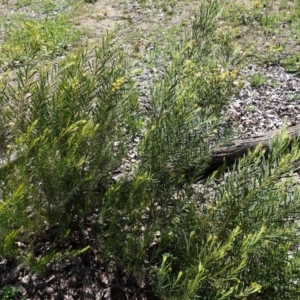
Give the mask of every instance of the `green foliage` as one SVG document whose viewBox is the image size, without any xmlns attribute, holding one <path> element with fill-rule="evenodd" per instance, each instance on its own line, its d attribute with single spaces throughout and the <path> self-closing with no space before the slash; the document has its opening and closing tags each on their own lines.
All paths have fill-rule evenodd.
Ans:
<svg viewBox="0 0 300 300">
<path fill-rule="evenodd" d="M 99 246 L 108 257 L 114 257 L 116 264 L 132 270 L 136 274 L 144 276 L 153 281 L 156 292 L 161 299 L 246 299 L 295 299 L 299 293 L 297 281 L 299 261 L 291 254 L 299 243 L 296 218 L 300 203 L 298 189 L 294 187 L 293 179 L 285 178 L 299 167 L 299 151 L 296 142 L 291 145 L 290 138 L 283 135 L 275 139 L 267 159 L 260 147 L 238 162 L 231 174 L 221 180 L 222 184 L 216 185 L 214 176 L 202 184 L 202 192 L 197 191 L 192 184 L 197 174 L 201 174 L 205 168 L 211 147 L 216 147 L 227 139 L 225 133 L 217 134 L 222 122 L 222 110 L 233 90 L 232 85 L 235 77 L 232 71 L 237 53 L 227 36 L 215 36 L 215 23 L 219 10 L 215 1 L 200 7 L 199 15 L 195 18 L 192 35 L 171 53 L 172 62 L 167 69 L 163 80 L 154 85 L 151 94 L 149 115 L 145 122 L 145 134 L 139 146 L 140 163 L 130 176 L 123 178 L 109 189 L 101 215 L 101 228 L 107 228 L 107 235 L 100 238 Z M 215 185 L 214 192 L 210 193 L 211 185 Z"/>
<path fill-rule="evenodd" d="M 159 251 L 163 251 L 163 259 L 161 265 L 155 267 L 156 273 L 155 286 L 161 299 L 196 299 L 198 295 L 203 299 L 285 299 L 297 299 L 300 293 L 298 284 L 299 268 L 299 259 L 295 253 L 299 244 L 298 225 L 297 217 L 300 207 L 299 188 L 295 186 L 289 174 L 299 166 L 300 152 L 297 145 L 299 141 L 291 142 L 289 137 L 283 135 L 275 139 L 267 159 L 259 147 L 247 156 L 240 160 L 229 177 L 223 179 L 223 184 L 216 188 L 213 195 L 207 200 L 208 186 L 200 193 L 194 193 L 193 198 L 194 202 L 183 196 L 178 201 L 190 201 L 190 205 L 185 205 L 185 210 L 167 226 L 161 228 L 161 235 L 157 245 Z"/>
<path fill-rule="evenodd" d="M 15 230 L 13 229 L 8 232 L 1 246 L 1 252 L 7 257 L 14 257 L 18 253 L 14 244 L 16 240 L 16 238 L 19 234 L 22 228 Z M 5 217 L 4 218 L 5 220 Z"/>
<path fill-rule="evenodd" d="M 129 76 L 123 54 L 109 35 L 100 47 L 71 55 L 57 66 L 48 66 L 38 67 L 34 57 L 25 66 L 17 72 L 17 85 L 6 84 L 0 99 L 1 107 L 6 108 L 3 114 L 4 124 L 10 124 L 4 128 L 6 139 L 3 143 L 7 150 L 3 159 L 3 166 L 0 170 L 1 185 L 3 189 L 3 202 L 0 207 L 1 223 L 4 229 L 0 231 L 1 239 L 5 238 L 7 231 L 24 226 L 28 232 L 31 228 L 37 229 L 45 222 L 51 226 L 57 222 L 74 221 L 70 213 L 79 217 L 83 217 L 96 206 L 100 200 L 98 190 L 100 180 L 105 188 L 111 172 L 119 165 L 129 146 L 138 125 L 137 102 L 136 93 Z"/>
<path fill-rule="evenodd" d="M 60 1 L 48 0 L 39 1 L 27 0 L 17 0 L 15 4 L 15 8 L 20 9 L 21 7 L 20 13 L 30 10 L 30 12 L 33 12 L 38 14 L 57 15 L 58 11 L 61 14 L 69 11 L 72 10 L 72 6 L 77 5 L 71 0 L 64 0 Z"/>
<path fill-rule="evenodd" d="M 186 170 L 194 166 L 201 166 L 204 170 L 209 148 L 219 125 L 224 120 L 221 116 L 221 109 L 226 102 L 233 89 L 233 80 L 235 76 L 235 71 L 229 71 L 235 66 L 226 59 L 227 51 L 233 52 L 234 48 L 225 35 L 223 43 L 219 43 L 221 37 L 214 35 L 215 26 L 214 19 L 218 13 L 218 7 L 214 1 L 208 8 L 201 8 L 193 23 L 193 30 L 184 43 L 179 45 L 172 55 L 172 63 L 166 71 L 165 79 L 153 87 L 151 97 L 150 118 L 146 122 L 147 130 L 140 148 L 142 166 L 153 172 L 159 181 L 166 181 L 169 176 L 173 184 L 178 184 L 182 180 Z M 207 14 L 207 19 L 202 18 Z M 198 173 L 202 171 L 197 169 Z"/>
<path fill-rule="evenodd" d="M 16 3 L 16 7 L 21 7 L 28 6 L 32 4 L 33 0 L 18 0 Z"/>
<path fill-rule="evenodd" d="M 76 257 L 82 254 L 88 250 L 89 246 L 82 249 L 77 250 L 73 250 L 70 248 L 62 252 L 59 252 L 55 249 L 50 249 L 48 250 L 42 255 L 37 259 L 30 251 L 23 260 L 30 268 L 33 272 L 40 276 L 44 276 L 45 272 L 50 264 L 54 264 L 59 262 L 67 258 Z"/>
<path fill-rule="evenodd" d="M 78 31 L 72 29 L 71 25 L 66 15 L 61 15 L 39 20 L 32 20 L 28 18 L 19 16 L 6 26 L 6 33 L 4 41 L 0 46 L 0 63 L 16 61 L 23 62 L 33 53 L 38 54 L 40 58 L 47 59 L 64 54 L 68 49 L 69 45 L 74 43 L 77 39 Z"/>
<path fill-rule="evenodd" d="M 298 75 L 300 68 L 300 57 L 298 53 L 296 53 L 294 54 L 289 56 L 289 57 L 282 59 L 282 63 L 286 69 L 286 70 L 290 72 L 297 73 Z"/>
<path fill-rule="evenodd" d="M 16 299 L 15 297 L 17 296 L 19 292 L 19 288 L 13 287 L 7 285 L 0 289 L 0 299 L 3 300 L 11 300 Z M 23 297 L 22 299 L 24 299 Z"/>
<path fill-rule="evenodd" d="M 105 250 L 109 255 L 110 251 L 118 254 L 121 262 L 125 263 L 135 257 L 135 264 L 140 264 L 144 259 L 144 250 L 151 241 L 155 232 L 168 224 L 175 217 L 178 207 L 174 207 L 174 212 L 167 207 L 174 199 L 180 187 L 190 181 L 205 168 L 210 147 L 219 143 L 226 139 L 226 135 L 222 134 L 218 138 L 218 126 L 224 122 L 221 111 L 233 89 L 234 71 L 229 71 L 235 66 L 225 59 L 231 46 L 233 52 L 235 47 L 224 38 L 227 46 L 217 44 L 221 37 L 213 34 L 215 32 L 214 21 L 219 12 L 216 2 L 212 2 L 208 7 L 202 6 L 194 21 L 192 34 L 182 43 L 178 44 L 170 55 L 172 62 L 166 72 L 164 80 L 156 83 L 153 88 L 151 93 L 149 114 L 145 122 L 145 133 L 139 147 L 140 163 L 132 175 L 121 180 L 110 188 L 101 211 L 101 218 L 108 226 L 110 232 L 106 238 Z M 116 231 L 121 237 L 119 242 L 115 240 Z M 179 202 L 180 207 L 185 204 Z M 206 15 L 208 20 L 202 18 Z"/>
<path fill-rule="evenodd" d="M 103 259 L 117 268 L 125 268 L 134 275 L 154 284 L 155 293 L 162 299 L 296 299 L 300 297 L 299 282 L 300 262 L 298 254 L 300 193 L 293 176 L 300 163 L 299 139 L 293 140 L 284 132 L 273 138 L 268 154 L 259 146 L 237 161 L 230 173 L 223 175 L 217 172 L 207 179 L 203 173 L 208 163 L 212 149 L 224 145 L 230 136 L 223 126 L 226 121 L 223 110 L 233 92 L 240 54 L 229 33 L 216 30 L 221 8 L 218 1 L 202 1 L 192 25 L 192 30 L 181 42 L 173 43 L 171 49 L 160 49 L 158 45 L 154 50 L 169 60 L 163 66 L 165 74 L 151 86 L 148 113 L 141 122 L 137 96 L 130 67 L 127 63 L 121 48 L 110 35 L 97 47 L 71 54 L 59 64 L 39 66 L 34 51 L 28 50 L 23 68 L 19 69 L 14 85 L 9 79 L 2 82 L 0 98 L 0 131 L 2 144 L 0 174 L 1 196 L 0 211 L 0 253 L 4 256 L 16 256 L 15 241 L 25 239 L 32 230 L 38 235 L 44 228 L 59 224 L 62 229 L 60 235 L 73 230 L 75 224 L 87 217 L 91 220 L 92 234 Z M 35 257 L 28 249 L 23 259 L 37 273 L 42 274 L 48 264 L 68 256 L 79 255 L 88 249 L 76 250 L 69 249 L 60 256 L 54 246 L 40 257 Z M 137 146 L 139 161 L 114 182 L 110 183 L 111 175 L 122 163 L 132 145 L 136 134 L 141 136 Z"/>
<path fill-rule="evenodd" d="M 233 0 L 224 1 L 225 6 L 224 17 L 227 18 L 235 24 L 238 25 L 245 25 L 249 26 L 253 24 L 258 21 L 259 23 L 268 13 L 268 7 L 264 1 L 260 1 L 254 0 L 247 1 L 241 0 L 243 1 Z"/>
<path fill-rule="evenodd" d="M 261 86 L 265 83 L 267 79 L 266 76 L 260 73 L 256 73 L 252 75 L 250 75 L 248 80 L 249 80 L 250 85 L 253 87 L 257 87 Z"/>
</svg>

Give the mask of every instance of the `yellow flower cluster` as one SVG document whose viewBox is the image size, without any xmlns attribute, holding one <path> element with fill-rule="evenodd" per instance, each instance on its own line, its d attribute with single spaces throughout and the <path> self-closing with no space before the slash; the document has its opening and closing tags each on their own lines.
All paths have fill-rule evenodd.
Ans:
<svg viewBox="0 0 300 300">
<path fill-rule="evenodd" d="M 76 91 L 78 89 L 79 85 L 79 79 L 76 77 L 74 77 L 71 81 L 71 85 L 70 83 L 72 91 Z"/>
<path fill-rule="evenodd" d="M 183 63 L 182 74 L 185 75 L 191 72 L 192 70 L 193 72 L 194 66 L 195 66 L 193 61 L 191 60 L 186 60 L 184 64 Z"/>
<path fill-rule="evenodd" d="M 118 78 L 117 78 L 115 82 L 112 83 L 112 92 L 116 92 L 116 91 L 120 90 L 125 81 L 125 78 L 124 77 L 120 77 Z"/>
<path fill-rule="evenodd" d="M 254 1 L 251 3 L 252 7 L 257 8 L 262 8 L 263 7 L 263 3 L 262 5 L 261 1 Z"/>
</svg>

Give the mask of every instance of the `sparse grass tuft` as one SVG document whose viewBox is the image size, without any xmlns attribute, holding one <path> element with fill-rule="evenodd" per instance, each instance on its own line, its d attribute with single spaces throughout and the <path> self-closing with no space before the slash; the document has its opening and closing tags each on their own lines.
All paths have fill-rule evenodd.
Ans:
<svg viewBox="0 0 300 300">
<path fill-rule="evenodd" d="M 69 48 L 78 38 L 78 31 L 72 29 L 71 25 L 66 16 L 62 15 L 48 19 L 40 20 L 37 21 L 19 17 L 6 26 L 7 31 L 4 43 L 0 44 L 0 63 L 17 61 L 23 63 L 28 59 L 27 54 L 29 53 L 33 53 L 41 59 L 49 59 L 65 54 Z"/>
<path fill-rule="evenodd" d="M 258 87 L 263 86 L 267 79 L 266 76 L 260 73 L 256 73 L 253 75 L 249 76 L 248 80 L 251 86 L 254 87 Z"/>
</svg>

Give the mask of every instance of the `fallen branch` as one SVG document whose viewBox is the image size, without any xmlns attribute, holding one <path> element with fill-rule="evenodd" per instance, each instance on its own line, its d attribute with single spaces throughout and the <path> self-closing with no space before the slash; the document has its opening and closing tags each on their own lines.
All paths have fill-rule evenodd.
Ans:
<svg viewBox="0 0 300 300">
<path fill-rule="evenodd" d="M 273 131 L 262 134 L 248 138 L 245 138 L 232 140 L 230 145 L 228 146 L 213 150 L 207 167 L 205 171 L 205 176 L 207 176 L 222 166 L 225 162 L 228 167 L 234 164 L 234 162 L 245 154 L 250 150 L 254 149 L 258 144 L 261 144 L 263 149 L 268 149 L 270 144 L 271 139 L 281 131 L 278 130 Z M 286 130 L 292 138 L 297 138 L 300 134 L 300 124 L 288 127 Z"/>
</svg>

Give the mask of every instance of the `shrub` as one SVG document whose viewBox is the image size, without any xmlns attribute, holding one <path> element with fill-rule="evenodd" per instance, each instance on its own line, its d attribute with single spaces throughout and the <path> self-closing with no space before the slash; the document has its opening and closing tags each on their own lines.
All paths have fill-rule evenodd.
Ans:
<svg viewBox="0 0 300 300">
<path fill-rule="evenodd" d="M 294 299 L 299 295 L 298 280 L 299 260 L 295 254 L 298 243 L 296 215 L 299 210 L 299 194 L 292 179 L 286 178 L 299 167 L 299 153 L 297 141 L 290 146 L 290 138 L 283 135 L 275 140 L 267 157 L 259 148 L 240 160 L 228 177 L 222 177 L 218 179 L 222 184 L 216 185 L 215 175 L 207 179 L 202 177 L 201 190 L 193 185 L 194 180 L 200 179 L 208 161 L 211 149 L 225 142 L 228 137 L 221 128 L 225 122 L 223 110 L 232 92 L 235 75 L 235 62 L 239 60 L 233 43 L 224 36 L 215 36 L 215 29 L 219 8 L 215 0 L 201 6 L 193 24 L 192 34 L 169 55 L 173 58 L 163 79 L 154 85 L 151 94 L 149 115 L 145 122 L 145 133 L 139 147 L 140 163 L 134 173 L 111 186 L 106 196 L 107 208 L 101 216 L 107 225 L 108 233 L 98 244 L 109 257 L 114 257 L 117 265 L 133 271 L 138 276 L 144 276 L 153 283 L 157 294 L 162 299 L 284 299 Z"/>
<path fill-rule="evenodd" d="M 2 300 L 5 300 L 16 299 L 19 293 L 19 288 L 13 287 L 7 285 L 0 289 L 0 296 Z"/>
<path fill-rule="evenodd" d="M 232 171 L 225 176 L 221 171 L 205 178 L 204 173 L 212 149 L 225 143 L 229 136 L 224 128 L 225 118 L 223 110 L 232 94 L 239 54 L 229 35 L 218 35 L 216 29 L 220 8 L 217 1 L 202 1 L 194 20 L 191 33 L 169 53 L 170 60 L 166 63 L 164 77 L 151 88 L 149 115 L 140 121 L 136 90 L 130 77 L 130 68 L 111 36 L 104 40 L 100 47 L 72 55 L 57 66 L 37 67 L 34 56 L 19 72 L 16 86 L 4 81 L 0 99 L 1 111 L 0 132 L 4 138 L 0 176 L 3 193 L 0 208 L 0 250 L 2 255 L 15 256 L 14 240 L 24 238 L 24 233 L 60 223 L 60 227 L 72 230 L 72 225 L 87 216 L 92 216 L 93 234 L 103 259 L 117 268 L 123 268 L 153 284 L 156 294 L 162 299 L 297 299 L 299 295 L 298 215 L 300 206 L 299 191 L 293 179 L 293 172 L 299 168 L 300 154 L 297 138 L 294 142 L 284 132 L 273 139 L 268 155 L 259 147 L 235 163 Z M 136 133 L 143 135 L 137 149 L 139 161 L 113 183 L 109 182 L 111 174 L 121 164 Z M 41 263 L 34 266 L 40 270 L 52 257 L 45 256 Z M 103 192 L 98 190 L 101 182 Z"/>
<path fill-rule="evenodd" d="M 75 221 L 73 216 L 84 217 L 102 200 L 97 192 L 100 180 L 105 187 L 112 171 L 118 166 L 127 151 L 138 125 L 137 95 L 130 79 L 122 52 L 116 46 L 111 36 L 107 36 L 101 47 L 98 47 L 71 55 L 57 66 L 49 65 L 38 67 L 34 57 L 22 68 L 17 73 L 17 85 L 5 83 L 0 99 L 3 120 L 2 129 L 5 140 L 2 142 L 7 151 L 2 155 L 2 166 L 0 170 L 1 185 L 3 189 L 3 202 L 0 208 L 1 241 L 14 230 L 24 226 L 24 231 L 37 230 L 45 224 L 52 226 L 58 223 L 64 224 Z"/>
</svg>

